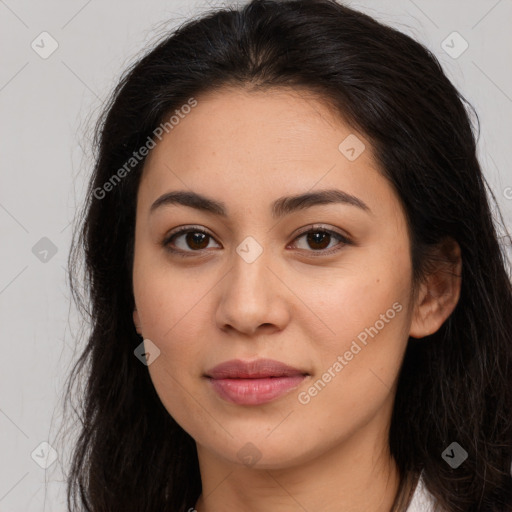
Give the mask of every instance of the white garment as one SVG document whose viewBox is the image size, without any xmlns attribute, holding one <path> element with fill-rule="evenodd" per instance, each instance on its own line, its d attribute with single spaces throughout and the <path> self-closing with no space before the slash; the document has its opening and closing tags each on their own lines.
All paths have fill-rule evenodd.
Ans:
<svg viewBox="0 0 512 512">
<path fill-rule="evenodd" d="M 434 509 L 434 505 L 435 501 L 433 497 L 426 487 L 423 480 L 422 476 L 421 474 L 412 498 L 408 508 L 406 512 L 432 512 Z"/>
</svg>

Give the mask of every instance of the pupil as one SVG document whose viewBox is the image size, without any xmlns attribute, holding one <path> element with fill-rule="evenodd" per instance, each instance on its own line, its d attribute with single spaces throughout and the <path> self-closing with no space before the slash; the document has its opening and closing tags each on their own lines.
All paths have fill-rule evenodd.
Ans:
<svg viewBox="0 0 512 512">
<path fill-rule="evenodd" d="M 310 233 L 308 236 L 308 243 L 316 244 L 320 243 L 321 245 L 320 249 L 322 249 L 328 246 L 329 244 L 328 238 L 330 237 L 329 233 L 323 232 L 316 232 L 314 233 Z M 327 243 L 322 243 L 322 241 L 326 241 L 327 239 Z"/>
<path fill-rule="evenodd" d="M 187 244 L 189 241 L 192 246 L 196 244 L 200 245 L 199 249 L 205 248 L 208 244 L 209 243 L 204 244 L 204 242 L 207 238 L 207 235 L 203 233 L 197 232 L 191 232 L 187 234 Z M 202 240 L 203 244 L 201 246 L 201 242 Z"/>
</svg>

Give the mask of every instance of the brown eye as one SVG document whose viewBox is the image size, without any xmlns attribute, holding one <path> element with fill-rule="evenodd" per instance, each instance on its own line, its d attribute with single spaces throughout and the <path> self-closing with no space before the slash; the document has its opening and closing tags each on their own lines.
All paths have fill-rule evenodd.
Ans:
<svg viewBox="0 0 512 512">
<path fill-rule="evenodd" d="M 331 234 L 326 232 L 308 232 L 306 238 L 307 242 L 312 248 L 317 249 L 325 249 L 329 245 L 331 238 Z"/>
<path fill-rule="evenodd" d="M 162 244 L 168 251 L 178 253 L 189 253 L 198 252 L 206 249 L 213 238 L 209 233 L 198 228 L 186 228 L 178 231 L 166 238 Z"/>
<path fill-rule="evenodd" d="M 347 245 L 351 243 L 349 239 L 342 235 L 331 230 L 314 228 L 299 235 L 295 240 L 305 239 L 305 242 L 302 247 L 298 247 L 299 249 L 303 249 L 309 252 L 318 252 L 322 254 L 330 254 L 339 250 L 345 245 Z M 338 240 L 339 243 L 332 246 L 333 238 Z M 333 248 L 334 246 L 334 250 L 327 250 Z"/>
<path fill-rule="evenodd" d="M 185 242 L 187 246 L 193 249 L 205 249 L 208 245 L 208 240 L 209 236 L 201 232 L 191 231 L 185 233 Z"/>
<path fill-rule="evenodd" d="M 210 241 L 215 239 L 209 233 L 200 228 L 189 228 L 183 228 L 173 233 L 162 242 L 163 247 L 168 251 L 183 256 L 192 256 L 206 250 L 209 246 Z M 340 250 L 343 246 L 351 244 L 350 240 L 341 234 L 328 229 L 313 228 L 304 232 L 295 239 L 295 246 L 298 240 L 305 239 L 305 246 L 299 248 L 318 256 L 331 254 Z M 337 244 L 331 245 L 335 240 L 339 240 Z"/>
</svg>

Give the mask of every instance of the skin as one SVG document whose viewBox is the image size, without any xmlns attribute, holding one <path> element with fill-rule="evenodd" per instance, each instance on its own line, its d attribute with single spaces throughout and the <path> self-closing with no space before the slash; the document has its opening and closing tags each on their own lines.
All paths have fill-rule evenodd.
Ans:
<svg viewBox="0 0 512 512">
<path fill-rule="evenodd" d="M 198 105 L 156 145 L 147 158 L 137 197 L 133 286 L 136 308 L 132 317 L 138 332 L 161 350 L 159 355 L 148 367 L 153 384 L 168 413 L 196 440 L 203 490 L 195 507 L 199 512 L 248 511 L 389 511 L 400 483 L 396 466 L 389 452 L 387 439 L 398 374 L 409 336 L 420 338 L 437 330 L 455 307 L 460 293 L 460 280 L 444 268 L 427 279 L 413 295 L 410 250 L 406 219 L 398 197 L 375 163 L 369 141 L 334 114 L 320 99 L 297 90 L 279 89 L 263 92 L 227 88 L 197 97 Z M 213 391 L 203 374 L 215 365 L 234 358 L 248 360 L 270 357 L 310 373 L 300 386 L 270 403 L 253 406 L 229 404 Z M 326 204 L 296 211 L 277 220 L 271 216 L 270 205 L 276 198 L 325 189 L 338 189 L 358 197 L 370 208 L 369 212 L 348 204 Z M 403 307 L 306 405 L 297 396 L 311 387 L 348 349 L 361 332 L 373 325 L 397 302 Z M 182 205 L 167 205 L 150 214 L 150 205 L 163 194 L 175 190 L 194 191 L 224 203 L 229 215 L 225 218 Z M 174 247 L 193 255 L 183 258 L 166 251 L 162 244 L 166 236 L 177 226 L 202 227 L 212 236 L 201 245 L 181 235 L 174 239 Z M 349 238 L 354 243 L 344 244 L 332 235 L 324 245 L 311 243 L 298 231 L 319 224 Z M 350 134 L 355 134 L 367 147 L 358 158 L 350 162 L 337 147 Z M 235 250 L 248 235 L 254 238 L 264 251 L 254 262 L 248 264 Z M 453 256 L 451 270 L 460 275 L 460 249 L 449 243 L 439 253 Z M 255 446 L 246 449 L 258 460 L 255 464 L 245 463 L 237 454 L 248 442 Z M 340 251 L 321 256 L 321 247 Z"/>
</svg>

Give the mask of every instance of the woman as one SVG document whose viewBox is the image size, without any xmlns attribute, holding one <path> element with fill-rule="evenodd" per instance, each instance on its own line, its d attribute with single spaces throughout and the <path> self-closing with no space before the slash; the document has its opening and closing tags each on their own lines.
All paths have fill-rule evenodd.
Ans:
<svg viewBox="0 0 512 512">
<path fill-rule="evenodd" d="M 73 268 L 84 249 L 92 331 L 69 383 L 68 393 L 82 369 L 89 363 L 82 413 L 83 428 L 74 453 L 68 488 L 68 506 L 103 511 L 343 510 L 400 511 L 512 511 L 512 292 L 476 153 L 475 139 L 462 97 L 446 77 L 435 57 L 412 38 L 331 0 L 253 1 L 241 8 L 219 9 L 183 25 L 133 66 L 118 85 L 97 129 L 97 158 L 79 235 L 69 259 Z"/>
</svg>

